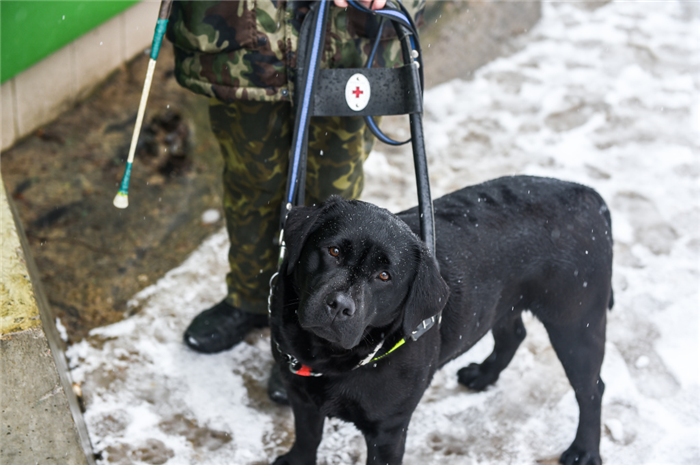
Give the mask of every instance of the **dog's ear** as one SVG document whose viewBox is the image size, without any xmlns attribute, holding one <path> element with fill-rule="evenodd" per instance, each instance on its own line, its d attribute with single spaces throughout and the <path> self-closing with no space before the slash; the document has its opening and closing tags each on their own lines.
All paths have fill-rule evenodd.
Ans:
<svg viewBox="0 0 700 465">
<path fill-rule="evenodd" d="M 288 215 L 285 224 L 284 239 L 287 251 L 287 266 L 286 273 L 290 274 L 298 261 L 303 247 L 309 236 L 315 231 L 318 220 L 329 207 L 343 200 L 341 197 L 333 196 L 319 206 L 312 206 L 296 207 L 291 210 Z"/>
<path fill-rule="evenodd" d="M 405 302 L 402 328 L 404 336 L 407 340 L 422 321 L 438 314 L 446 304 L 449 296 L 449 288 L 440 274 L 436 259 L 430 253 L 425 245 L 421 241 L 418 252 L 416 274 Z"/>
<path fill-rule="evenodd" d="M 305 207 L 295 207 L 289 213 L 286 220 L 284 231 L 284 240 L 287 252 L 287 274 L 291 273 L 299 258 L 302 248 L 308 237 L 312 232 L 321 212 L 321 207 L 317 206 Z"/>
</svg>

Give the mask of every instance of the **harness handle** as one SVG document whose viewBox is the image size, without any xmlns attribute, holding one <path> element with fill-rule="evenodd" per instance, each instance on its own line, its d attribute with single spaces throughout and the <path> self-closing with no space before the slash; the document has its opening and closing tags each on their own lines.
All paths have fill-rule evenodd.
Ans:
<svg viewBox="0 0 700 465">
<path fill-rule="evenodd" d="M 330 4 L 329 0 L 323 0 L 312 5 L 300 31 L 295 99 L 296 115 L 286 193 L 281 212 L 280 229 L 281 262 L 284 252 L 283 241 L 284 227 L 287 215 L 293 206 L 304 205 L 306 163 L 308 151 L 308 123 L 312 115 L 314 87 L 318 80 Z M 414 20 L 399 1 L 396 6 L 389 3 L 383 10 L 368 10 L 353 0 L 348 0 L 351 6 L 365 12 L 378 15 L 391 21 L 401 42 L 403 62 L 411 65 L 412 73 L 407 92 L 422 99 L 423 83 L 422 56 L 416 26 Z M 420 235 L 431 253 L 435 254 L 434 210 L 431 197 L 421 113 L 409 113 L 409 120 L 418 194 L 420 218 Z M 376 126 L 373 121 L 368 126 L 376 136 L 373 130 Z M 304 59 L 299 61 L 301 53 Z"/>
</svg>

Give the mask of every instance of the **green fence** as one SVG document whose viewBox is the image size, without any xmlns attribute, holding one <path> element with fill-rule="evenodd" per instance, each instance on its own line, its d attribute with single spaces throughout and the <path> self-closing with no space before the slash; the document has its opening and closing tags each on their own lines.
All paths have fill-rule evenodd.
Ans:
<svg viewBox="0 0 700 465">
<path fill-rule="evenodd" d="M 15 1 L 1 0 L 0 5 L 0 82 L 6 81 L 97 26 L 137 3 L 139 0 L 123 1 Z"/>
</svg>

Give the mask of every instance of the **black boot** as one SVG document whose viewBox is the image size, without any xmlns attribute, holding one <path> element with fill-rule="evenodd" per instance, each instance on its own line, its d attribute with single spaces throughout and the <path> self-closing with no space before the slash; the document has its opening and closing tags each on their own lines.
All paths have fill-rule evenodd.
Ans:
<svg viewBox="0 0 700 465">
<path fill-rule="evenodd" d="M 210 308 L 203 311 L 193 319 L 184 334 L 184 343 L 195 351 L 206 353 L 215 353 L 229 349 L 242 341 L 245 336 L 250 330 L 268 325 L 268 315 L 253 314 L 232 306 L 223 301 Z"/>
<path fill-rule="evenodd" d="M 289 401 L 287 392 L 282 382 L 280 372 L 280 366 L 274 363 L 270 373 L 270 377 L 268 383 L 268 396 L 272 401 L 281 405 L 289 405 Z"/>
</svg>

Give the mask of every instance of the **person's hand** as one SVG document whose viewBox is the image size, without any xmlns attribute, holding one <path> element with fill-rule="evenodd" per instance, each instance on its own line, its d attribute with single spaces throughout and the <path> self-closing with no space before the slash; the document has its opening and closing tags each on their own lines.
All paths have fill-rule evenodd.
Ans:
<svg viewBox="0 0 700 465">
<path fill-rule="evenodd" d="M 380 9 L 384 8 L 386 4 L 386 0 L 358 0 L 358 3 L 365 7 L 369 9 L 370 8 L 374 10 Z M 343 8 L 347 8 L 348 4 L 347 0 L 334 0 L 334 4 L 339 7 Z"/>
</svg>

